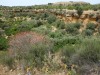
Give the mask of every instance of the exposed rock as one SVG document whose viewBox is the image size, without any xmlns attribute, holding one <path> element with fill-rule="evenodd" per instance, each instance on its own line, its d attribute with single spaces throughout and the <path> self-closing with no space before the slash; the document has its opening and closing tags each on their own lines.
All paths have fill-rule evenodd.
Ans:
<svg viewBox="0 0 100 75">
<path fill-rule="evenodd" d="M 55 5 L 66 5 L 64 6 L 73 5 L 87 5 L 91 4 L 86 2 L 80 1 L 76 2 L 72 1 L 68 2 L 57 2 L 52 4 Z"/>
</svg>

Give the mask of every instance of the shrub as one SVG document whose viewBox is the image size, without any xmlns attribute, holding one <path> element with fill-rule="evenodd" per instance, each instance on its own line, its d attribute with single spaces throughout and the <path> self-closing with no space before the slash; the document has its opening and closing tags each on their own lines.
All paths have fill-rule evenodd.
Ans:
<svg viewBox="0 0 100 75">
<path fill-rule="evenodd" d="M 79 16 L 80 17 L 82 15 L 83 11 L 82 7 L 78 6 L 77 5 L 76 9 Z"/>
<path fill-rule="evenodd" d="M 6 28 L 5 29 L 5 34 L 8 36 L 13 35 L 19 32 L 18 31 L 18 30 L 16 26 L 10 26 Z"/>
<path fill-rule="evenodd" d="M 56 16 L 52 15 L 50 15 L 47 19 L 48 23 L 50 24 L 56 21 Z"/>
<path fill-rule="evenodd" d="M 89 29 L 87 29 L 84 31 L 86 36 L 91 36 L 93 34 L 93 30 Z"/>
<path fill-rule="evenodd" d="M 4 37 L 0 36 L 0 50 L 6 50 L 8 46 L 8 40 Z"/>
<path fill-rule="evenodd" d="M 100 34 L 100 26 L 98 26 L 98 31 Z"/>
<path fill-rule="evenodd" d="M 69 23 L 71 24 L 67 24 L 66 27 L 66 31 L 71 34 L 78 34 L 79 32 L 78 31 L 79 25 L 74 23 Z"/>
<path fill-rule="evenodd" d="M 0 36 L 3 36 L 4 34 L 4 30 L 0 28 Z"/>
<path fill-rule="evenodd" d="M 36 22 L 37 21 L 31 20 L 29 21 L 22 21 L 20 25 L 17 27 L 18 31 L 25 31 L 29 30 L 34 27 L 34 26 Z"/>
<path fill-rule="evenodd" d="M 66 28 L 66 31 L 69 33 L 73 33 L 78 29 L 74 28 L 74 25 L 70 24 L 68 24 Z"/>
<path fill-rule="evenodd" d="M 40 43 L 35 45 L 34 45 L 31 50 L 27 51 L 29 52 L 27 53 L 23 56 L 21 57 L 25 59 L 23 60 L 26 60 L 28 63 L 26 64 L 32 65 L 34 67 L 40 68 L 44 66 L 45 62 L 48 58 L 49 51 L 52 49 L 50 48 L 51 46 Z M 31 62 L 29 62 L 29 61 L 30 61 Z"/>
<path fill-rule="evenodd" d="M 34 27 L 38 27 L 44 24 L 43 23 L 43 22 L 39 20 L 32 20 L 28 21 L 24 21 L 21 23 L 22 24 L 17 27 L 18 31 L 28 31 L 32 29 Z"/>
<path fill-rule="evenodd" d="M 88 23 L 86 29 L 90 29 L 94 31 L 96 27 L 97 26 L 93 23 Z"/>
<path fill-rule="evenodd" d="M 50 32 L 49 35 L 51 38 L 60 38 L 64 35 L 60 32 L 58 31 L 56 32 Z"/>
<path fill-rule="evenodd" d="M 10 55 L 5 55 L 4 57 L 3 55 L 2 64 L 7 66 L 8 68 L 9 66 L 9 70 L 10 69 L 14 68 L 14 63 L 15 63 L 13 58 L 11 57 L 8 56 Z"/>
<path fill-rule="evenodd" d="M 49 17 L 49 13 L 42 13 L 41 18 L 41 19 L 45 19 Z"/>
<path fill-rule="evenodd" d="M 71 59 L 70 58 L 76 53 L 77 47 L 78 46 L 71 45 L 67 45 L 63 47 L 61 52 L 62 54 L 62 58 L 63 56 L 62 61 L 62 62 L 68 65 L 68 64 L 72 64 L 70 63 Z"/>
<path fill-rule="evenodd" d="M 67 45 L 76 45 L 81 43 L 81 39 L 80 39 L 76 37 L 70 36 L 66 36 L 68 37 L 63 36 L 62 38 L 54 38 L 52 41 L 54 42 L 54 46 L 58 51 L 60 47 L 61 48 L 62 48 Z"/>
<path fill-rule="evenodd" d="M 0 28 L 2 28 L 4 24 L 4 20 L 3 22 L 0 18 Z"/>
<path fill-rule="evenodd" d="M 100 40 L 99 39 L 95 39 L 91 38 L 92 39 L 88 38 L 90 39 L 85 39 L 78 50 L 77 51 L 71 58 L 70 62 L 71 60 L 71 62 L 80 66 L 88 64 L 89 65 L 96 63 L 98 63 L 100 59 L 100 48 L 99 43 L 100 45 Z"/>
<path fill-rule="evenodd" d="M 5 66 L 9 67 L 9 69 L 13 68 L 14 62 L 14 60 L 10 57 L 8 56 L 8 52 L 6 51 L 0 51 L 0 64 L 4 65 Z"/>
<path fill-rule="evenodd" d="M 39 20 L 35 22 L 37 23 L 34 24 L 34 27 L 38 27 L 44 24 L 43 23 L 43 22 Z"/>
<path fill-rule="evenodd" d="M 14 58 L 15 60 L 15 58 L 19 60 L 24 60 L 23 63 L 25 63 L 27 65 L 31 65 L 37 67 L 42 67 L 44 63 L 45 59 L 46 56 L 47 58 L 48 53 L 51 52 L 52 52 L 52 46 L 53 46 L 50 42 L 50 40 L 46 39 L 44 36 L 34 32 L 22 32 L 20 33 L 19 33 L 12 37 L 9 41 L 9 47 L 10 45 L 9 50 L 10 56 Z"/>
<path fill-rule="evenodd" d="M 100 19 L 97 18 L 96 20 L 99 24 L 100 23 Z"/>
<path fill-rule="evenodd" d="M 63 21 L 57 20 L 55 23 L 57 24 L 56 27 L 62 29 L 66 28 L 65 27 L 65 23 Z"/>
<path fill-rule="evenodd" d="M 75 23 L 74 24 L 75 28 L 80 29 L 81 25 L 81 23 L 77 22 Z"/>
<path fill-rule="evenodd" d="M 92 40 L 88 40 L 84 41 L 82 50 L 80 52 L 80 57 L 86 61 L 93 62 L 99 62 L 100 58 L 100 48 L 99 43 L 100 45 L 100 40 L 94 40 L 96 39 Z"/>
</svg>

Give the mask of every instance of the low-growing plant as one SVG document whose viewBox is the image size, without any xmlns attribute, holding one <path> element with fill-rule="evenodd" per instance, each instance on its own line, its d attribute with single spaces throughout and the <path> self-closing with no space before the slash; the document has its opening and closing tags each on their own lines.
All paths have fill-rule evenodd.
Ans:
<svg viewBox="0 0 100 75">
<path fill-rule="evenodd" d="M 94 31 L 96 27 L 97 26 L 93 23 L 88 23 L 86 29 L 90 29 Z"/>
<path fill-rule="evenodd" d="M 8 67 L 10 69 L 12 69 L 14 66 L 14 59 L 11 57 L 9 57 L 8 52 L 9 51 L 0 51 L 0 64 L 1 64 Z"/>
<path fill-rule="evenodd" d="M 48 58 L 48 53 L 51 53 L 53 49 L 52 50 L 53 46 L 49 39 L 45 38 L 44 36 L 39 34 L 35 32 L 22 32 L 20 33 L 19 33 L 12 37 L 9 41 L 9 46 L 10 46 L 8 50 L 9 50 L 10 57 L 11 56 L 13 59 L 22 60 L 24 61 L 22 62 L 26 64 L 27 67 L 27 65 L 31 65 L 35 67 L 43 67 L 44 63 L 46 58 Z"/>
<path fill-rule="evenodd" d="M 99 43 L 100 45 L 100 40 L 99 39 L 87 38 L 89 39 L 84 39 L 83 43 L 80 45 L 80 47 L 74 55 L 72 56 L 70 61 L 75 64 L 79 65 L 80 66 L 84 64 L 84 65 L 89 64 L 90 65 L 91 64 L 98 63 L 100 59 L 100 49 L 99 51 L 100 48 Z"/>
<path fill-rule="evenodd" d="M 59 20 L 58 20 L 54 23 L 56 23 L 56 27 L 61 29 L 65 29 L 65 23 L 63 21 Z"/>
<path fill-rule="evenodd" d="M 52 15 L 50 15 L 47 19 L 48 23 L 50 24 L 56 21 L 56 16 Z"/>
<path fill-rule="evenodd" d="M 3 36 L 4 34 L 4 30 L 0 28 L 0 36 Z"/>
<path fill-rule="evenodd" d="M 1 36 L 0 37 L 0 50 L 6 50 L 8 46 L 8 41 L 5 37 Z"/>
<path fill-rule="evenodd" d="M 81 23 L 77 22 L 75 23 L 74 24 L 75 28 L 80 29 L 80 27 L 83 25 Z"/>
<path fill-rule="evenodd" d="M 84 49 L 83 47 L 81 51 L 80 49 L 80 57 L 81 57 L 86 61 L 95 62 L 99 62 L 100 58 L 100 49 L 99 51 L 100 48 L 99 43 L 100 45 L 100 40 L 93 39 L 91 40 L 85 40 L 83 43 L 83 45 Z"/>
<path fill-rule="evenodd" d="M 100 33 L 100 26 L 98 26 L 98 33 Z"/>
<path fill-rule="evenodd" d="M 78 29 L 80 28 L 81 24 L 79 23 L 70 23 L 66 25 L 66 31 L 71 34 L 78 34 L 79 33 Z"/>
<path fill-rule="evenodd" d="M 62 57 L 62 62 L 68 65 L 68 64 L 72 64 L 70 62 L 71 58 L 70 60 L 71 56 L 73 56 L 73 53 L 74 55 L 77 49 L 76 46 L 72 45 L 67 45 L 62 48 L 62 53 L 63 59 Z"/>
<path fill-rule="evenodd" d="M 84 33 L 86 36 L 90 36 L 93 35 L 93 30 L 89 29 L 86 29 L 84 32 Z"/>
</svg>

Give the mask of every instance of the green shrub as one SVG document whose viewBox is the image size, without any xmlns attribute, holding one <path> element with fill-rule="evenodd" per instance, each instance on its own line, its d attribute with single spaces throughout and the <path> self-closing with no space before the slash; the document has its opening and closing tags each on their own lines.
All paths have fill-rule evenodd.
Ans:
<svg viewBox="0 0 100 75">
<path fill-rule="evenodd" d="M 63 64 L 64 63 L 68 65 L 68 64 L 72 64 L 69 62 L 71 61 L 71 57 L 76 53 L 77 47 L 78 46 L 72 45 L 67 45 L 63 47 L 61 52 L 62 54 L 63 59 L 62 57 Z"/>
<path fill-rule="evenodd" d="M 46 61 L 45 56 L 47 59 L 49 51 L 51 53 L 53 49 L 52 50 L 53 46 L 49 39 L 45 38 L 44 36 L 39 34 L 35 32 L 22 32 L 20 33 L 19 33 L 12 37 L 9 42 L 9 47 L 10 45 L 9 49 L 10 57 L 11 55 L 13 59 L 16 59 L 22 61 L 23 59 L 23 63 L 21 64 L 25 63 L 26 65 L 24 66 L 30 65 L 36 67 L 43 67 L 44 63 L 45 59 Z"/>
<path fill-rule="evenodd" d="M 45 45 L 41 43 L 42 44 L 37 44 L 33 46 L 31 50 L 27 51 L 29 52 L 24 55 L 20 57 L 25 59 L 24 60 L 28 61 L 24 63 L 26 63 L 38 68 L 39 68 L 43 67 L 45 63 L 43 63 L 47 60 L 48 56 L 48 52 L 52 49 L 48 46 L 50 45 Z M 29 63 L 29 61 L 30 61 L 30 62 Z"/>
<path fill-rule="evenodd" d="M 88 29 L 95 30 L 96 26 L 94 23 L 88 23 L 86 29 Z"/>
<path fill-rule="evenodd" d="M 51 28 L 46 27 L 47 25 L 43 25 L 41 26 L 36 28 L 32 28 L 31 30 L 42 34 L 47 35 L 51 32 Z M 48 25 L 48 26 L 49 26 L 50 25 Z"/>
<path fill-rule="evenodd" d="M 34 24 L 34 27 L 38 27 L 44 24 L 43 23 L 43 22 L 39 20 L 35 22 L 37 23 Z"/>
<path fill-rule="evenodd" d="M 98 26 L 98 31 L 100 34 L 100 26 Z"/>
<path fill-rule="evenodd" d="M 64 35 L 59 31 L 55 31 L 57 32 L 50 32 L 48 35 L 52 38 L 60 38 Z"/>
<path fill-rule="evenodd" d="M 4 25 L 4 20 L 3 22 L 0 18 L 0 27 L 1 29 Z"/>
<path fill-rule="evenodd" d="M 4 37 L 0 36 L 0 50 L 6 50 L 8 46 L 8 40 Z"/>
<path fill-rule="evenodd" d="M 70 63 L 76 64 L 80 66 L 84 65 L 82 64 L 86 65 L 86 64 L 90 65 L 96 63 L 98 63 L 100 60 L 100 48 L 99 43 L 100 45 L 100 40 L 99 39 L 87 38 L 89 39 L 84 39 L 83 43 L 82 43 L 76 53 L 72 56 L 70 61 L 72 62 Z"/>
<path fill-rule="evenodd" d="M 66 26 L 66 31 L 71 34 L 78 34 L 79 33 L 78 28 L 80 28 L 80 24 L 72 23 L 68 24 Z"/>
<path fill-rule="evenodd" d="M 74 24 L 75 28 L 80 29 L 81 25 L 81 23 L 77 22 L 75 23 Z"/>
<path fill-rule="evenodd" d="M 8 67 L 10 68 L 8 69 L 12 69 L 14 64 L 14 60 L 8 55 L 8 51 L 0 51 L 0 64 L 1 64 Z"/>
<path fill-rule="evenodd" d="M 47 19 L 48 23 L 50 24 L 56 21 L 56 16 L 52 15 L 50 15 Z"/>
<path fill-rule="evenodd" d="M 4 34 L 4 30 L 0 28 L 0 36 L 3 36 Z"/>
<path fill-rule="evenodd" d="M 8 66 L 10 70 L 11 69 L 14 68 L 14 63 L 15 63 L 13 58 L 8 55 L 7 55 L 3 57 L 5 58 L 3 59 L 2 60 L 2 64 Z"/>
<path fill-rule="evenodd" d="M 78 6 L 76 6 L 77 14 L 78 12 L 79 17 L 82 15 L 83 11 L 82 7 Z"/>
<path fill-rule="evenodd" d="M 84 41 L 82 50 L 80 52 L 80 57 L 86 61 L 95 62 L 99 62 L 100 58 L 100 48 L 99 43 L 100 45 L 100 40 L 96 40 L 94 39 L 92 40 L 88 40 Z"/>
<path fill-rule="evenodd" d="M 90 36 L 93 35 L 93 30 L 89 29 L 87 29 L 84 31 L 86 36 Z"/>
<path fill-rule="evenodd" d="M 41 19 L 47 19 L 49 17 L 49 13 L 43 13 L 42 12 Z"/>
<path fill-rule="evenodd" d="M 54 46 L 58 51 L 59 49 L 60 48 L 61 48 L 66 45 L 76 45 L 81 43 L 81 39 L 77 37 L 69 36 L 65 37 L 64 35 L 62 38 L 55 38 L 51 40 L 54 42 Z"/>
<path fill-rule="evenodd" d="M 13 27 L 13 25 L 10 29 L 10 27 L 6 29 L 5 30 L 5 34 L 8 36 L 14 35 L 14 34 L 18 33 L 17 27 Z"/>
<path fill-rule="evenodd" d="M 78 29 L 74 28 L 74 25 L 70 24 L 68 24 L 66 28 L 66 31 L 69 33 L 73 33 Z"/>
<path fill-rule="evenodd" d="M 56 27 L 61 29 L 65 29 L 65 23 L 63 21 L 59 20 L 58 19 L 55 23 L 57 24 Z"/>
</svg>

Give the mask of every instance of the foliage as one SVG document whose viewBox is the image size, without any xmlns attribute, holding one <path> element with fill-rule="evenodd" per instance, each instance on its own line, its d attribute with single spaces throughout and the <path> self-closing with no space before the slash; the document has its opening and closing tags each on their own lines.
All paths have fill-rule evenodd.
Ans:
<svg viewBox="0 0 100 75">
<path fill-rule="evenodd" d="M 74 63 L 80 65 L 80 66 L 84 64 L 84 65 L 88 64 L 88 65 L 96 63 L 98 63 L 100 59 L 100 52 L 99 48 L 100 50 L 99 46 L 100 40 L 95 39 L 91 38 L 92 39 L 85 39 L 81 45 L 80 49 L 79 49 L 75 55 L 71 58 L 73 62 Z"/>
<path fill-rule="evenodd" d="M 63 21 L 59 20 L 58 19 L 55 23 L 57 28 L 64 29 L 65 29 L 65 23 Z"/>
<path fill-rule="evenodd" d="M 47 19 L 48 23 L 50 23 L 50 24 L 56 21 L 56 17 L 54 15 L 50 15 Z"/>
<path fill-rule="evenodd" d="M 93 30 L 89 29 L 87 29 L 84 31 L 86 36 L 90 36 L 93 35 Z"/>
<path fill-rule="evenodd" d="M 4 37 L 0 36 L 0 50 L 6 50 L 8 46 L 8 40 Z"/>
<path fill-rule="evenodd" d="M 4 64 L 2 65 L 9 67 L 7 68 L 12 69 L 14 64 L 14 60 L 10 57 L 9 56 L 7 51 L 0 51 L 0 64 Z"/>
<path fill-rule="evenodd" d="M 4 30 L 0 28 L 0 36 L 3 36 L 4 34 Z"/>
<path fill-rule="evenodd" d="M 97 26 L 98 25 L 96 25 L 93 23 L 88 23 L 85 30 L 83 32 L 86 36 L 90 36 L 94 34 L 92 33 L 94 33 Z"/>
<path fill-rule="evenodd" d="M 83 11 L 82 7 L 77 6 L 76 9 L 79 16 L 80 17 L 82 15 Z"/>
<path fill-rule="evenodd" d="M 80 57 L 84 60 L 88 62 L 88 61 L 93 62 L 99 62 L 100 58 L 100 49 L 99 51 L 100 48 L 99 43 L 100 45 L 100 40 L 94 40 L 96 39 L 92 40 L 88 40 L 84 41 L 83 46 L 83 47 L 80 53 Z"/>
<path fill-rule="evenodd" d="M 98 31 L 100 34 L 100 26 L 98 26 Z"/>
<path fill-rule="evenodd" d="M 15 26 L 10 26 L 5 29 L 5 34 L 8 36 L 10 36 L 14 34 L 18 33 L 17 27 Z"/>
<path fill-rule="evenodd" d="M 20 60 L 25 60 L 23 61 L 27 64 L 25 65 L 31 65 L 37 67 L 42 67 L 44 63 L 45 59 L 46 56 L 47 58 L 48 52 L 49 52 L 53 51 L 50 49 L 54 48 L 52 46 L 52 44 L 50 44 L 50 41 L 46 39 L 43 35 L 38 34 L 34 32 L 22 32 L 18 34 L 17 33 L 14 37 L 13 36 L 9 42 L 9 47 L 10 45 L 9 49 L 10 55 L 11 56 L 15 59 Z"/>
<path fill-rule="evenodd" d="M 86 71 L 89 71 L 93 68 L 91 67 L 90 66 L 91 69 L 88 69 L 88 66 L 94 65 L 98 66 L 98 63 L 100 63 L 100 50 L 99 45 L 100 43 L 99 36 L 95 37 L 97 36 L 91 36 L 96 33 L 100 33 L 99 20 L 99 18 L 96 18 L 97 23 L 98 21 L 98 27 L 97 24 L 91 23 L 86 24 L 86 28 L 87 29 L 83 30 L 83 34 L 80 34 L 79 30 L 81 30 L 80 27 L 83 29 L 81 26 L 82 26 L 82 23 L 79 22 L 73 23 L 64 22 L 62 18 L 58 19 L 59 16 L 65 16 L 65 14 L 68 14 L 64 11 L 67 9 L 71 10 L 76 9 L 79 16 L 79 17 L 76 18 L 79 19 L 84 10 L 92 10 L 92 9 L 96 10 L 100 9 L 100 5 L 82 4 L 76 4 L 65 6 L 67 5 L 52 5 L 51 3 L 48 5 L 38 5 L 23 7 L 25 6 L 8 7 L 4 6 L 0 6 L 0 14 L 2 13 L 2 15 L 0 15 L 0 48 L 3 52 L 0 51 L 0 63 L 1 63 L 10 67 L 11 68 L 13 68 L 13 66 L 17 67 L 16 64 L 16 62 L 22 65 L 26 69 L 27 66 L 34 68 L 38 68 L 39 72 L 40 70 L 41 72 L 42 68 L 46 67 L 45 71 L 49 70 L 47 71 L 56 71 L 56 72 L 62 69 L 62 64 L 65 64 L 64 69 L 64 71 L 69 70 L 67 71 L 71 73 L 69 74 L 73 74 L 74 72 L 78 73 L 81 75 L 87 75 Z M 73 66 L 70 66 L 70 70 L 68 69 L 69 65 L 73 65 L 73 64 L 78 66 L 77 68 L 75 67 L 72 69 Z M 6 9 L 8 11 L 7 13 L 3 13 Z M 95 14 L 90 14 L 90 16 L 93 16 Z M 71 15 L 76 15 L 73 13 L 71 13 Z M 8 38 L 7 40 L 5 36 L 9 37 Z M 74 69 L 76 71 L 72 72 Z M 80 75 L 79 74 L 75 74 L 78 75 Z M 9 43 L 9 48 L 8 46 Z"/>
<path fill-rule="evenodd" d="M 79 23 L 70 23 L 66 25 L 66 31 L 69 33 L 74 34 L 78 34 L 79 33 L 78 30 L 80 28 L 81 24 Z"/>
<path fill-rule="evenodd" d="M 86 29 L 95 30 L 96 26 L 94 23 L 88 23 Z"/>
<path fill-rule="evenodd" d="M 63 47 L 62 50 L 62 54 L 63 58 L 62 59 L 63 63 L 67 64 L 71 64 L 70 61 L 72 59 L 70 59 L 73 54 L 75 54 L 75 53 L 77 49 L 76 47 L 78 46 L 72 45 L 67 45 Z"/>
</svg>

